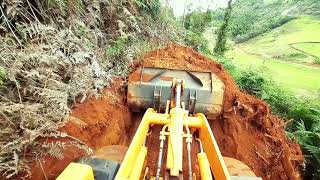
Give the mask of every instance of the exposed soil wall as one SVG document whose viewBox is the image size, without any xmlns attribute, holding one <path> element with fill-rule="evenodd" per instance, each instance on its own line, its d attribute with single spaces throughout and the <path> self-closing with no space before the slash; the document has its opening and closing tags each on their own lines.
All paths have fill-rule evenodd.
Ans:
<svg viewBox="0 0 320 180">
<path fill-rule="evenodd" d="M 212 129 L 221 151 L 224 156 L 235 158 L 247 164 L 254 172 L 258 176 L 263 177 L 263 179 L 296 179 L 298 174 L 298 168 L 303 162 L 303 156 L 299 146 L 295 143 L 286 138 L 284 128 L 284 121 L 271 114 L 271 110 L 266 103 L 239 90 L 232 78 L 220 65 L 189 48 L 174 44 L 166 48 L 153 51 L 145 55 L 143 59 L 137 60 L 137 63 L 132 68 L 135 69 L 142 66 L 199 71 L 209 71 L 215 73 L 225 84 L 225 97 L 223 113 L 219 118 L 209 120 Z M 76 118 L 72 118 L 68 124 L 62 130 L 84 142 L 94 149 L 109 145 L 117 144 L 128 145 L 137 127 L 139 120 L 134 120 L 142 115 L 134 116 L 130 112 L 126 104 L 126 93 L 121 79 L 116 79 L 111 88 L 107 88 L 101 98 L 97 99 L 91 99 L 75 107 L 72 114 Z M 49 178 L 53 178 L 60 174 L 63 169 L 71 162 L 85 155 L 72 147 L 65 150 L 65 159 L 58 161 L 56 159 L 46 158 L 43 162 L 43 168 Z M 33 178 L 44 179 L 40 166 L 36 164 L 33 170 Z M 136 78 L 139 71 L 135 71 L 128 79 Z"/>
<path fill-rule="evenodd" d="M 131 114 L 126 104 L 126 91 L 123 85 L 125 81 L 122 79 L 114 79 L 111 87 L 105 89 L 101 96 L 96 98 L 91 98 L 83 103 L 79 104 L 74 107 L 69 121 L 61 131 L 66 132 L 71 136 L 76 138 L 82 141 L 94 150 L 96 150 L 105 146 L 114 145 L 123 145 L 128 146 L 130 141 L 129 136 L 128 138 L 129 127 L 131 127 Z M 64 148 L 64 160 L 58 160 L 51 157 L 47 157 L 41 161 L 45 173 L 48 179 L 55 179 L 69 163 L 75 161 L 81 157 L 85 156 L 85 153 L 80 149 L 74 146 L 68 146 Z M 37 161 L 34 166 L 35 166 L 32 170 L 32 175 L 31 179 L 45 179 L 43 171 L 41 169 L 39 162 Z M 71 141 L 70 137 L 65 139 L 61 141 Z"/>
</svg>

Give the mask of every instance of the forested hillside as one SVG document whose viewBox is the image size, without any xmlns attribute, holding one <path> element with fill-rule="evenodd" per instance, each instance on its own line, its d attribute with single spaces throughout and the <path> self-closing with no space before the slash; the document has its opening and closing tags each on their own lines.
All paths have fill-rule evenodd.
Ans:
<svg viewBox="0 0 320 180">
<path fill-rule="evenodd" d="M 231 24 L 229 28 L 232 37 L 234 41 L 238 43 L 243 42 L 263 33 L 264 33 L 282 25 L 289 21 L 302 16 L 314 16 L 319 17 L 320 15 L 318 10 L 320 6 L 319 2 L 316 0 L 288 0 L 284 1 L 272 0 L 238 0 L 233 6 L 233 11 L 234 11 Z M 211 12 L 213 21 L 211 21 L 211 26 L 218 27 L 222 23 L 223 19 L 224 9 L 218 9 Z"/>
</svg>

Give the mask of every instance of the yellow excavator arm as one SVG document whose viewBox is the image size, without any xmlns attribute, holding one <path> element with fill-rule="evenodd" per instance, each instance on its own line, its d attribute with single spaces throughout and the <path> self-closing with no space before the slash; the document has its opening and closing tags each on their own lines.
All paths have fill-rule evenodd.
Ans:
<svg viewBox="0 0 320 180">
<path fill-rule="evenodd" d="M 185 112 L 180 108 L 171 109 L 170 114 L 162 114 L 156 113 L 153 109 L 149 108 L 146 112 L 122 163 L 115 179 L 118 180 L 126 179 L 135 180 L 140 179 L 141 170 L 138 174 L 137 171 L 142 169 L 146 156 L 145 152 L 146 152 L 145 142 L 149 129 L 151 125 L 159 125 L 168 126 L 168 129 L 176 128 L 173 122 L 180 122 L 175 118 L 181 118 L 182 125 L 191 129 L 199 131 L 199 142 L 201 142 L 202 151 L 197 154 L 200 170 L 201 179 L 211 180 L 212 178 L 211 171 L 216 179 L 225 180 L 229 180 L 230 176 L 224 163 L 223 159 L 206 118 L 202 113 L 198 114 L 194 117 L 187 117 Z M 162 131 L 161 134 L 175 140 L 170 142 L 172 144 L 168 146 L 168 156 L 172 156 L 171 158 L 167 158 L 168 162 L 166 163 L 170 171 L 170 176 L 179 176 L 179 173 L 175 173 L 178 171 L 182 171 L 182 152 L 176 151 L 174 148 L 178 146 L 182 146 L 182 144 L 175 142 L 181 139 L 180 137 L 190 138 L 190 134 L 174 131 L 176 134 L 170 132 Z M 160 141 L 165 141 L 163 137 Z M 204 152 L 209 152 L 208 154 Z"/>
<path fill-rule="evenodd" d="M 209 91 L 214 92 L 209 88 L 214 88 L 213 79 L 211 75 L 198 73 L 196 75 L 184 72 L 170 71 L 175 76 L 170 83 L 170 96 L 163 94 L 161 88 L 165 89 L 166 81 L 158 92 L 157 90 L 157 83 L 153 82 L 156 78 L 160 78 L 166 74 L 168 70 L 157 72 L 158 70 L 151 69 L 150 72 L 155 72 L 154 76 L 146 82 L 139 81 L 133 86 L 129 85 L 128 94 L 130 94 L 129 104 L 134 104 L 136 107 L 141 105 L 141 97 L 136 97 L 132 100 L 133 91 L 142 92 L 141 85 L 146 84 L 144 91 L 145 95 L 150 84 L 156 84 L 153 91 L 153 96 L 154 108 L 148 108 L 145 113 L 120 166 L 113 171 L 107 179 L 124 180 L 155 179 L 155 180 L 166 179 L 182 179 L 186 177 L 190 180 L 196 179 L 195 173 L 203 180 L 226 180 L 235 179 L 238 177 L 231 177 L 205 115 L 201 113 L 193 113 L 189 112 L 199 109 L 212 114 L 217 113 L 211 109 L 214 107 L 216 111 L 220 106 L 207 105 L 204 103 L 196 106 L 196 101 L 204 101 L 207 97 L 201 97 L 197 100 L 197 91 L 192 99 L 192 90 L 190 88 L 189 93 L 188 105 L 185 104 L 186 82 L 196 81 L 198 83 L 191 87 L 197 87 L 199 91 L 208 88 L 208 91 L 203 91 L 203 94 Z M 88 180 L 99 179 L 102 173 L 94 173 L 95 169 L 90 166 L 79 163 L 71 163 L 57 179 L 62 180 L 76 179 L 79 180 Z M 155 174 L 148 174 L 146 163 L 149 153 L 146 143 L 153 126 L 158 126 L 162 127 L 159 136 L 160 143 L 159 146 L 158 160 L 154 170 Z M 196 155 L 196 159 L 192 157 L 191 143 L 197 143 L 199 148 Z M 192 164 L 197 163 L 199 168 L 194 172 Z M 149 104 L 148 99 L 144 97 L 143 104 Z M 171 97 L 164 102 L 160 99 L 163 97 Z M 186 163 L 188 168 L 184 170 L 182 165 Z M 163 113 L 159 113 L 162 111 L 163 103 L 165 104 Z M 183 157 L 186 150 L 187 158 Z M 109 169 L 114 166 L 108 164 Z M 186 75 L 190 78 L 186 80 Z M 220 88 L 224 86 L 216 85 Z M 253 179 L 248 177 L 244 179 Z M 218 91 L 215 96 L 219 95 Z M 220 98 L 219 102 L 224 98 Z"/>
</svg>

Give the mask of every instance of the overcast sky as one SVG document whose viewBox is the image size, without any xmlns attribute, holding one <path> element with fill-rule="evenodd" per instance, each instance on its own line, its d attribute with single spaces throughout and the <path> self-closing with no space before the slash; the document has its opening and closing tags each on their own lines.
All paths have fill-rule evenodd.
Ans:
<svg viewBox="0 0 320 180">
<path fill-rule="evenodd" d="M 187 9 L 191 9 L 191 11 L 199 8 L 203 10 L 210 9 L 215 9 L 218 7 L 226 7 L 227 5 L 228 0 L 161 0 L 164 2 L 168 2 L 169 4 L 173 9 L 175 16 L 181 16 L 183 15 L 185 2 L 187 3 L 187 7 L 190 7 L 186 9 L 187 12 Z"/>
</svg>

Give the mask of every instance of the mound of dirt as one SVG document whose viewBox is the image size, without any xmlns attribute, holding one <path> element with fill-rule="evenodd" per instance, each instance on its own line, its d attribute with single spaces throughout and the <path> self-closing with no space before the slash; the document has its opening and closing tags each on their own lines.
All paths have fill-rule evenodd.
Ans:
<svg viewBox="0 0 320 180">
<path fill-rule="evenodd" d="M 286 137 L 284 129 L 284 121 L 271 114 L 271 110 L 266 103 L 239 90 L 232 78 L 223 68 L 221 65 L 203 56 L 191 49 L 183 46 L 173 44 L 166 48 L 153 51 L 147 54 L 133 65 L 134 70 L 140 67 L 153 67 L 199 71 L 209 71 L 216 74 L 225 84 L 225 99 L 224 104 L 223 113 L 219 118 L 209 120 L 210 124 L 223 156 L 234 158 L 243 162 L 251 168 L 256 175 L 266 179 L 298 179 L 298 170 L 304 159 L 299 145 L 291 141 Z M 73 110 L 72 117 L 62 130 L 72 136 L 82 141 L 95 150 L 108 145 L 129 145 L 132 137 L 138 126 L 141 115 L 136 116 L 131 113 L 126 103 L 126 92 L 121 79 L 115 79 L 111 88 L 106 89 L 101 98 L 92 98 L 81 104 L 77 105 Z M 33 169 L 33 174 L 32 179 L 44 179 L 44 171 L 49 179 L 57 177 L 68 164 L 85 155 L 74 147 L 67 147 L 65 151 L 64 159 L 58 161 L 52 157 L 48 157 L 43 160 L 41 164 L 36 163 Z M 136 70 L 129 76 L 129 82 L 139 76 L 140 71 Z M 157 145 L 152 147 L 150 152 L 156 152 Z M 157 135 L 155 142 L 158 140 Z"/>
</svg>

